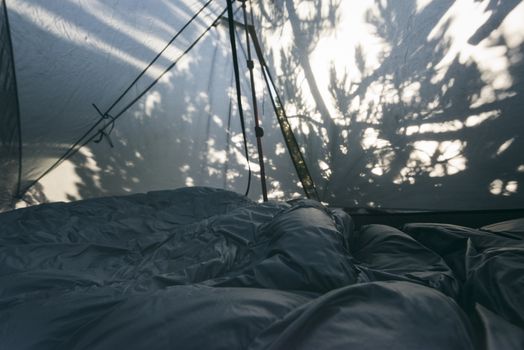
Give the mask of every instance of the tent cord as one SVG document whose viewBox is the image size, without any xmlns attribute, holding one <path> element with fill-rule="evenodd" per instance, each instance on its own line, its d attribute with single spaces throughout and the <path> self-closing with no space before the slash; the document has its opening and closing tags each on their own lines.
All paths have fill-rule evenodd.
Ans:
<svg viewBox="0 0 524 350">
<path fill-rule="evenodd" d="M 232 52 L 233 65 L 234 69 L 237 100 L 238 107 L 238 111 L 240 119 L 244 145 L 245 155 L 248 167 L 248 181 L 245 196 L 248 196 L 250 188 L 252 171 L 249 158 L 249 154 L 247 140 L 245 121 L 243 110 L 242 101 L 240 81 L 240 76 L 236 45 L 235 36 L 235 27 L 232 0 L 227 0 L 227 8 L 229 29 L 230 41 Z"/>
<path fill-rule="evenodd" d="M 107 117 L 102 117 L 79 139 L 50 167 L 36 179 L 29 184 L 21 193 L 21 195 L 34 185 L 50 172 L 53 170 L 65 160 L 77 153 L 79 149 L 95 139 L 101 132 L 105 132 L 106 128 L 111 125 L 114 125 L 114 122 L 130 108 L 150 90 L 154 86 L 160 81 L 162 77 L 175 67 L 178 62 L 205 36 L 212 28 L 216 26 L 217 21 L 226 13 L 227 9 L 224 9 L 218 16 L 192 44 L 181 54 L 151 83 L 138 95 L 131 101 L 117 114 L 111 118 L 112 120 L 101 127 L 98 132 L 94 134 L 85 141 L 81 142 L 103 121 L 107 119 Z M 105 116 L 108 113 L 104 113 Z"/>
</svg>

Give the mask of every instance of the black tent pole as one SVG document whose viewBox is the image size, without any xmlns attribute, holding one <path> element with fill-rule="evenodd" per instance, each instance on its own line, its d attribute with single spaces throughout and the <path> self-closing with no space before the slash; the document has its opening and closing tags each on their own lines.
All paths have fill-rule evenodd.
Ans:
<svg viewBox="0 0 524 350">
<path fill-rule="evenodd" d="M 257 143 L 257 147 L 259 159 L 262 193 L 264 202 L 268 202 L 266 179 L 264 160 L 262 144 L 262 139 L 264 132 L 260 125 L 255 86 L 254 75 L 254 62 L 252 59 L 250 43 L 250 38 L 248 30 L 248 24 L 246 6 L 246 0 L 239 0 L 242 4 L 246 40 L 247 52 L 247 65 L 249 69 L 252 98 L 255 126 L 255 132 Z"/>
<path fill-rule="evenodd" d="M 243 111 L 240 81 L 240 75 L 238 63 L 238 59 L 236 46 L 235 35 L 235 28 L 233 7 L 232 2 L 234 0 L 227 0 L 227 7 L 229 30 L 230 39 L 235 77 L 236 93 L 237 97 L 238 111 L 240 118 L 241 125 L 243 136 L 244 146 L 245 150 L 245 154 L 248 165 L 248 182 L 246 192 L 246 196 L 248 195 L 250 187 L 251 179 L 251 169 L 249 159 L 249 154 L 247 144 L 247 139 L 245 125 L 245 121 Z"/>
</svg>

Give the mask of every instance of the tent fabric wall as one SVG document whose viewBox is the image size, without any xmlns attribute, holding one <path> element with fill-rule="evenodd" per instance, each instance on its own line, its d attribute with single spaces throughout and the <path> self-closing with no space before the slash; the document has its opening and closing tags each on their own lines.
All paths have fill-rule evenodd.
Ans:
<svg viewBox="0 0 524 350">
<path fill-rule="evenodd" d="M 16 89 L 16 78 L 9 29 L 8 17 L 4 0 L 0 2 L 0 101 L 3 101 L 0 105 L 0 204 L 0 211 L 11 206 L 18 190 L 20 153 L 20 126 L 18 102 Z"/>
<path fill-rule="evenodd" d="M 105 138 L 99 143 L 90 143 L 31 188 L 25 199 L 31 202 L 69 200 L 196 185 L 212 186 L 245 192 L 248 172 L 244 155 L 232 81 L 233 72 L 226 22 L 222 20 L 170 71 L 117 121 L 110 137 L 113 149 Z M 91 104 L 95 104 L 102 110 L 107 109 L 124 89 L 205 2 L 195 1 L 146 3 L 134 1 L 88 2 L 75 1 L 14 1 L 10 7 L 13 19 L 13 36 L 21 86 L 19 93 L 23 105 L 24 139 L 23 189 L 27 188 L 67 150 L 100 117 Z M 212 24 L 225 6 L 225 2 L 213 1 L 170 47 L 109 114 L 116 114 L 139 94 L 155 79 Z M 299 195 L 300 188 L 289 157 L 285 154 L 275 154 L 267 163 L 271 198 L 283 197 L 282 186 L 287 189 L 288 198 Z M 266 93 L 262 88 L 262 77 L 258 71 L 259 102 L 262 106 L 262 123 L 266 130 L 265 143 L 284 149 L 284 143 Z M 250 193 L 252 198 L 260 198 L 254 136 L 247 78 L 243 79 L 251 165 L 255 172 Z M 240 52 L 242 72 L 247 72 L 245 60 Z M 239 28 L 238 42 L 245 46 L 243 34 Z"/>
<path fill-rule="evenodd" d="M 461 0 L 455 1 L 365 1 L 341 0 L 275 1 L 265 0 L 256 7 L 268 58 L 277 73 L 288 112 L 292 120 L 322 200 L 334 206 L 403 209 L 464 210 L 524 208 L 524 160 L 522 156 L 524 123 L 522 116 L 523 102 L 524 5 L 522 1 Z"/>
<path fill-rule="evenodd" d="M 524 168 L 522 156 L 522 83 L 524 27 L 520 20 L 524 14 L 524 5 L 521 1 L 469 0 L 448 1 L 416 0 L 397 2 L 343 0 L 262 0 L 253 3 L 257 33 L 294 130 L 322 200 L 332 206 L 401 209 L 462 210 L 523 208 Z M 28 188 L 100 117 L 91 104 L 104 111 L 185 23 L 204 4 L 204 0 L 154 1 L 13 0 L 8 2 L 17 78 L 23 139 L 22 190 Z M 112 149 L 107 139 L 88 144 L 29 189 L 25 199 L 33 204 L 49 201 L 71 200 L 196 185 L 219 187 L 244 193 L 247 182 L 247 167 L 234 98 L 230 46 L 224 21 L 220 21 L 184 59 L 117 121 L 111 135 Z M 288 199 L 304 195 L 271 107 L 260 70 L 255 74 L 265 136 L 264 141 L 270 199 Z M 116 113 L 134 98 L 207 28 L 225 7 L 226 1 L 215 0 L 167 51 L 111 113 Z M 251 198 L 260 199 L 257 162 L 246 64 L 240 49 L 251 167 L 254 171 Z M 2 192 L 13 193 L 12 181 L 1 181 Z M 238 27 L 238 41 L 245 46 L 242 28 Z"/>
</svg>

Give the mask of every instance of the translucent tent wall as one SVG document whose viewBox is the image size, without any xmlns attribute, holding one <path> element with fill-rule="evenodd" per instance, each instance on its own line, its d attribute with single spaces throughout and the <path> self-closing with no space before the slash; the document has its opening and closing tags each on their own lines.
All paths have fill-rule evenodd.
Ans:
<svg viewBox="0 0 524 350">
<path fill-rule="evenodd" d="M 430 0 L 383 1 L 331 0 L 254 0 L 255 26 L 294 131 L 303 150 L 322 201 L 340 207 L 377 207 L 399 209 L 488 209 L 524 207 L 523 188 L 524 175 L 522 99 L 523 81 L 524 4 L 520 1 Z M 32 203 L 131 193 L 193 185 L 208 185 L 244 192 L 247 184 L 247 169 L 234 93 L 231 53 L 226 23 L 221 21 L 164 77 L 117 120 L 109 138 L 90 143 L 37 182 L 33 183 L 100 118 L 92 104 L 105 111 L 126 87 L 205 2 L 193 0 L 164 1 L 7 0 L 18 87 L 22 141 L 22 190 L 31 186 L 24 199 Z M 264 140 L 270 198 L 285 199 L 303 195 L 260 74 L 257 70 L 258 101 L 263 114 Z M 117 114 L 181 54 L 222 13 L 227 1 L 214 0 L 109 114 Z M 2 103 L 2 194 L 16 192 L 17 156 L 17 125 L 4 109 L 15 110 Z M 239 48 L 250 155 L 254 175 L 251 197 L 261 199 L 245 58 Z M 2 101 L 13 94 L 13 83 L 2 85 Z M 2 81 L 11 81 L 8 73 L 2 68 Z M 245 44 L 241 27 L 237 28 L 240 43 Z"/>
<path fill-rule="evenodd" d="M 380 207 L 387 208 L 468 210 L 524 207 L 524 153 L 523 82 L 524 5 L 522 1 L 429 0 L 381 1 L 314 0 L 310 1 L 261 1 L 257 7 L 264 39 L 286 101 L 288 115 L 297 116 L 291 119 L 323 201 L 342 207 Z"/>
<path fill-rule="evenodd" d="M 12 54 L 12 49 L 7 20 L 5 2 L 1 1 L 0 6 L 0 99 L 1 103 L 0 106 L 0 163 L 2 167 L 0 174 L 0 210 L 11 207 L 14 201 L 14 195 L 18 190 L 17 186 L 20 167 L 20 127 L 18 115 L 18 104 L 14 62 Z"/>
<path fill-rule="evenodd" d="M 100 118 L 93 104 L 104 112 L 168 42 L 206 2 L 202 1 L 144 1 L 13 1 L 8 4 L 19 84 L 23 138 L 22 189 L 29 188 L 24 200 L 34 203 L 46 201 L 73 200 L 106 195 L 123 194 L 196 185 L 213 186 L 246 192 L 248 172 L 233 85 L 233 71 L 227 19 L 215 22 L 226 6 L 226 1 L 212 1 L 161 56 L 131 90 L 110 111 L 109 115 L 117 115 L 191 46 L 199 36 L 209 29 L 199 42 L 141 98 L 116 121 L 109 137 L 95 138 L 100 143 L 90 142 L 36 183 L 33 183 Z M 300 195 L 301 191 L 289 156 L 284 153 L 285 146 L 259 72 L 256 75 L 263 125 L 266 129 L 265 143 L 277 148 L 267 161 L 270 198 L 289 198 Z M 237 30 L 250 158 L 253 175 L 250 196 L 257 200 L 261 195 L 250 101 L 246 62 L 240 47 L 245 50 L 244 32 Z M 96 135 L 100 127 L 96 127 L 89 135 Z M 99 125 L 111 122 L 110 118 Z"/>
</svg>

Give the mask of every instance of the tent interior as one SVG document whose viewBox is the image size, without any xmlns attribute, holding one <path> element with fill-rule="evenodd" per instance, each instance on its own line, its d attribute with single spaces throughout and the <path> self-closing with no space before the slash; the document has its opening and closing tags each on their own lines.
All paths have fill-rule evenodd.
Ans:
<svg viewBox="0 0 524 350">
<path fill-rule="evenodd" d="M 524 97 L 524 2 L 517 0 L 153 0 L 0 0 L 0 348 L 27 349 L 147 347 L 286 349 L 396 346 L 400 348 L 524 349 L 524 241 Z M 168 314 L 184 315 L 183 322 Z"/>
</svg>

